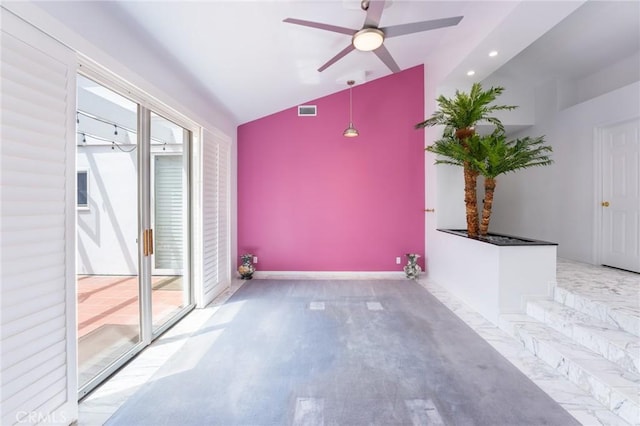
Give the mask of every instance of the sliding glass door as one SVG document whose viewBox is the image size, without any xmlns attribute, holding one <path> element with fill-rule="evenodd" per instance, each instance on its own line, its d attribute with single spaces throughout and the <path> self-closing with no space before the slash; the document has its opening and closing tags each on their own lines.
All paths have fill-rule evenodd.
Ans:
<svg viewBox="0 0 640 426">
<path fill-rule="evenodd" d="M 189 269 L 189 156 L 191 133 L 184 128 L 91 79 L 78 75 L 77 143 L 77 250 L 78 360 L 80 397 L 84 395 L 102 381 L 193 307 Z"/>
<path fill-rule="evenodd" d="M 185 261 L 188 257 L 188 236 L 186 232 L 189 227 L 188 204 L 188 157 L 185 150 L 189 145 L 190 133 L 180 126 L 152 112 L 151 115 L 151 225 L 154 230 L 155 247 L 152 262 L 152 321 L 154 334 L 160 331 L 165 323 L 190 304 L 190 290 L 185 284 L 189 282 Z"/>
<path fill-rule="evenodd" d="M 137 132 L 137 104 L 85 77 L 78 76 L 77 140 L 76 158 L 77 170 L 77 257 L 78 348 L 79 386 L 84 388 L 116 361 L 132 351 L 141 341 L 139 268 L 138 259 L 138 184 L 139 166 Z"/>
</svg>

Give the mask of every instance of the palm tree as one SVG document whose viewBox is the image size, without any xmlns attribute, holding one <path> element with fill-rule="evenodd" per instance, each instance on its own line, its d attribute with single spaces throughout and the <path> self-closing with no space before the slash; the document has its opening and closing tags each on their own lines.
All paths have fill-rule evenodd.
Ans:
<svg viewBox="0 0 640 426">
<path fill-rule="evenodd" d="M 482 215 L 479 230 L 481 236 L 487 236 L 492 207 L 497 176 L 510 172 L 532 167 L 550 165 L 554 161 L 548 156 L 552 151 L 552 147 L 544 144 L 544 136 L 536 137 L 526 137 L 518 139 L 508 140 L 503 131 L 498 130 L 490 135 L 482 137 L 474 136 L 477 140 L 473 142 L 477 155 L 476 159 L 470 160 L 471 165 L 478 173 L 484 177 L 484 188 L 485 192 Z"/>
<path fill-rule="evenodd" d="M 456 91 L 454 97 L 450 99 L 441 95 L 436 99 L 439 109 L 434 112 L 431 117 L 415 126 L 417 128 L 431 127 L 437 125 L 444 125 L 443 141 L 447 140 L 451 144 L 450 138 L 455 138 L 462 149 L 469 153 L 472 149 L 468 139 L 475 135 L 475 127 L 477 123 L 486 122 L 493 124 L 500 131 L 504 130 L 502 122 L 491 114 L 501 110 L 513 110 L 516 106 L 496 105 L 491 105 L 504 90 L 504 87 L 492 87 L 485 91 L 479 83 L 474 83 L 469 93 Z M 462 164 L 464 172 L 465 190 L 465 200 L 467 227 L 468 235 L 474 237 L 478 235 L 479 225 L 476 191 L 478 172 L 471 167 L 466 160 L 462 159 Z"/>
<path fill-rule="evenodd" d="M 477 185 L 478 169 L 475 164 L 482 155 L 478 137 L 474 133 L 461 140 L 452 134 L 449 134 L 438 140 L 426 148 L 426 150 L 438 155 L 434 164 L 447 164 L 451 165 L 462 166 L 464 170 L 465 186 L 465 198 L 467 229 L 468 235 L 472 237 L 478 237 L 479 226 L 476 189 Z"/>
<path fill-rule="evenodd" d="M 455 136 L 449 135 L 437 140 L 425 150 L 438 155 L 435 164 L 445 164 L 468 167 L 474 175 L 483 175 L 485 193 L 481 220 L 479 224 L 479 236 L 487 236 L 497 179 L 499 175 L 530 167 L 549 165 L 553 162 L 548 154 L 552 152 L 552 148 L 544 144 L 544 137 L 526 137 L 507 141 L 504 131 L 496 130 L 492 134 L 484 136 L 472 135 L 465 139 L 465 145 L 461 144 Z"/>
</svg>

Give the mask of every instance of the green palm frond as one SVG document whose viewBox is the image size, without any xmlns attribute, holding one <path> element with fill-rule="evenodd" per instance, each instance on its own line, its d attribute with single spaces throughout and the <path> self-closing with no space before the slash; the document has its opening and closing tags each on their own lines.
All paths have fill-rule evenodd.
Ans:
<svg viewBox="0 0 640 426">
<path fill-rule="evenodd" d="M 426 150 L 438 155 L 435 164 L 447 164 L 468 167 L 472 170 L 486 177 L 494 178 L 502 174 L 532 167 L 551 165 L 553 161 L 549 155 L 552 151 L 551 147 L 544 144 L 544 137 L 525 137 L 508 141 L 503 131 L 496 130 L 493 134 L 484 136 L 475 135 L 467 139 L 463 143 L 451 135 L 447 136 L 435 141 L 433 145 L 427 147 Z"/>
<path fill-rule="evenodd" d="M 429 127 L 437 125 L 445 125 L 444 135 L 450 135 L 454 130 L 474 127 L 477 123 L 484 122 L 488 122 L 493 124 L 502 131 L 503 127 L 499 119 L 492 116 L 496 111 L 505 110 L 511 110 L 516 108 L 516 106 L 499 105 L 491 105 L 504 90 L 504 87 L 492 87 L 487 90 L 483 90 L 480 83 L 474 83 L 469 93 L 456 91 L 454 98 L 447 98 L 441 95 L 436 99 L 439 109 L 434 112 L 431 117 L 424 121 L 415 125 L 416 128 L 420 128 Z"/>
<path fill-rule="evenodd" d="M 437 140 L 431 145 L 426 148 L 426 150 L 435 154 L 439 155 L 434 164 L 446 164 L 462 166 L 466 160 L 467 155 L 464 149 L 457 139 L 452 136 L 448 136 L 441 139 Z"/>
<path fill-rule="evenodd" d="M 474 162 L 474 166 L 480 174 L 486 177 L 493 178 L 505 173 L 512 172 L 523 169 L 533 167 L 550 165 L 554 161 L 549 157 L 552 150 L 551 146 L 544 145 L 544 136 L 536 137 L 526 137 L 512 140 L 508 140 L 503 132 L 497 131 L 488 136 L 478 137 L 479 151 L 481 153 L 482 161 Z"/>
</svg>

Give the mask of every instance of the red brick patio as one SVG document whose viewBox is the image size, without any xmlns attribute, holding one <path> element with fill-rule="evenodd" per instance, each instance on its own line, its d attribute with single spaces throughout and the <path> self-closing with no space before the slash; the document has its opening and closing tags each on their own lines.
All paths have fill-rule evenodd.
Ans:
<svg viewBox="0 0 640 426">
<path fill-rule="evenodd" d="M 84 383 L 123 354 L 139 341 L 139 293 L 137 276 L 120 276 L 78 275 L 77 280 L 78 322 L 78 351 L 80 383 Z M 153 276 L 152 281 L 152 316 L 154 328 L 163 324 L 184 306 L 181 276 Z"/>
</svg>

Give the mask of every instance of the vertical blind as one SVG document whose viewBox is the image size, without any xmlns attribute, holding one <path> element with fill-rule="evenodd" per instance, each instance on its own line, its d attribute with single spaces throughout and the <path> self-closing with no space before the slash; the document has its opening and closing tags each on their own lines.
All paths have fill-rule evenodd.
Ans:
<svg viewBox="0 0 640 426">
<path fill-rule="evenodd" d="M 1 265 L 0 387 L 1 425 L 25 422 L 71 423 L 77 411 L 75 396 L 75 358 L 69 342 L 75 343 L 75 310 L 68 303 L 75 290 L 73 279 L 73 239 L 69 239 L 73 225 L 68 216 L 75 214 L 74 182 L 76 178 L 72 154 L 74 138 L 69 129 L 75 107 L 75 71 L 72 52 L 30 27 L 23 38 L 22 26 L 3 26 L 12 15 L 4 14 L 1 42 L 1 111 L 2 120 L 1 180 L 2 184 L 0 241 Z"/>
</svg>

